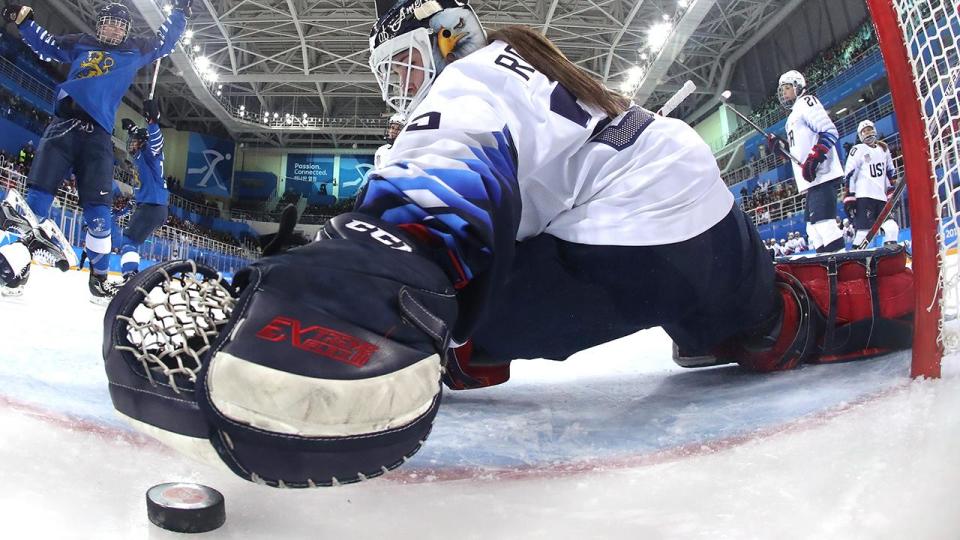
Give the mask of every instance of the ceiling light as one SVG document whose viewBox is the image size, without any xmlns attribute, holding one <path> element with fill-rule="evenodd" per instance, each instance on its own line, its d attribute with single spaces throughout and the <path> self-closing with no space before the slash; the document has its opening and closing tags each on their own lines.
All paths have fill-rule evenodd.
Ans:
<svg viewBox="0 0 960 540">
<path fill-rule="evenodd" d="M 668 39 L 672 30 L 671 24 L 666 22 L 654 24 L 647 31 L 647 44 L 650 49 L 654 51 L 659 51 L 664 45 Z"/>
</svg>

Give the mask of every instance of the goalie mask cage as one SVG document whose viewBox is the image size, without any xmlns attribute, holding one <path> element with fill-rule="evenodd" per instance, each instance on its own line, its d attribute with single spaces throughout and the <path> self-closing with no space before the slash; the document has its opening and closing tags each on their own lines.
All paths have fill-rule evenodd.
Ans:
<svg viewBox="0 0 960 540">
<path fill-rule="evenodd" d="M 957 90 L 960 83 L 960 17 L 956 0 L 867 0 L 887 72 L 902 148 L 909 206 L 916 299 L 915 330 L 911 376 L 939 377 L 942 355 L 957 352 L 960 341 L 956 326 L 960 299 L 957 210 L 960 203 L 960 156 L 958 130 L 960 119 Z"/>
</svg>

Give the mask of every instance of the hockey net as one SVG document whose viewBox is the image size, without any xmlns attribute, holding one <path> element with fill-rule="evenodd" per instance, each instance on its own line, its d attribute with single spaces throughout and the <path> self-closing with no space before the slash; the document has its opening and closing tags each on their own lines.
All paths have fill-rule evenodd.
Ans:
<svg viewBox="0 0 960 540">
<path fill-rule="evenodd" d="M 939 377 L 942 355 L 960 351 L 960 329 L 957 325 L 960 312 L 960 256 L 957 252 L 960 198 L 960 107 L 957 91 L 960 84 L 960 17 L 956 0 L 867 0 L 887 70 L 902 146 L 909 205 L 914 272 L 916 279 L 916 318 L 912 370 L 914 376 Z"/>
</svg>

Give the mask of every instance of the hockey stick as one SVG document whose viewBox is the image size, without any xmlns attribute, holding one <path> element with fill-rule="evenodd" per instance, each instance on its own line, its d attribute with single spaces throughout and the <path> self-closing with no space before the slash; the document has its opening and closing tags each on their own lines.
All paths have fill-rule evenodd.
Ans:
<svg viewBox="0 0 960 540">
<path fill-rule="evenodd" d="M 687 80 L 677 92 L 667 100 L 658 112 L 659 115 L 664 116 L 668 116 L 673 110 L 696 90 L 696 85 L 691 80 Z"/>
<path fill-rule="evenodd" d="M 906 185 L 905 175 L 898 183 L 892 194 L 879 214 L 875 222 L 862 242 L 855 247 L 858 249 L 866 249 L 880 230 L 882 224 L 887 218 L 892 211 L 895 205 L 901 196 Z"/>
<path fill-rule="evenodd" d="M 151 85 L 148 99 L 151 100 L 154 98 L 155 90 L 158 78 L 160 67 L 161 59 L 158 59 L 156 62 L 153 76 Z"/>
<path fill-rule="evenodd" d="M 720 94 L 719 100 L 724 104 L 738 116 L 755 130 L 766 138 L 769 136 L 764 130 L 746 116 L 729 104 L 728 101 L 731 95 L 731 91 L 727 90 Z M 803 163 L 794 156 L 785 150 L 781 150 L 782 153 L 790 158 L 793 162 L 802 167 Z"/>
</svg>

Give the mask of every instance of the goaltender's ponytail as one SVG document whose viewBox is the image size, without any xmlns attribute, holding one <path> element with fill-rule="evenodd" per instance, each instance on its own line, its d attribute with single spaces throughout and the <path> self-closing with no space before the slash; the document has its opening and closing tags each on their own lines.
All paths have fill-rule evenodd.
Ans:
<svg viewBox="0 0 960 540">
<path fill-rule="evenodd" d="M 527 26 L 513 25 L 488 33 L 488 42 L 497 40 L 506 42 L 519 53 L 521 57 L 549 79 L 560 83 L 583 103 L 600 108 L 611 118 L 618 116 L 631 106 L 631 101 L 628 97 L 611 90 L 595 79 L 588 73 L 574 64 L 550 41 L 541 33 Z"/>
</svg>

